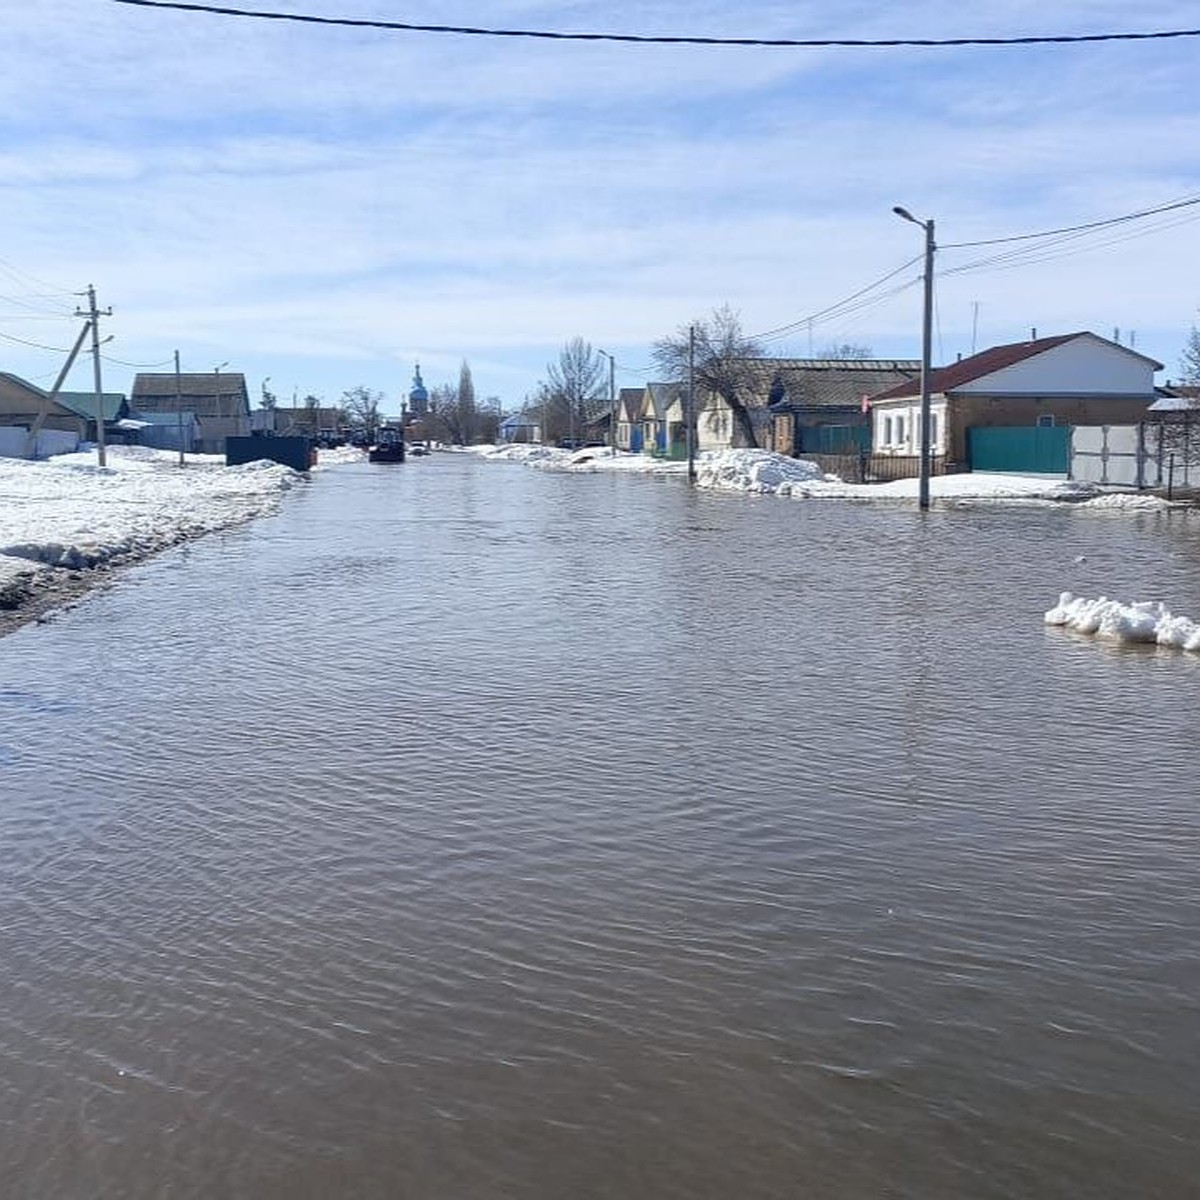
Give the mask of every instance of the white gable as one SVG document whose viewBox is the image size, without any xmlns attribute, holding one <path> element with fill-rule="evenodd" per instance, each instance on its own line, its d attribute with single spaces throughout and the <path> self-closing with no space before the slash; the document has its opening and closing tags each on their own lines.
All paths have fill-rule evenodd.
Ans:
<svg viewBox="0 0 1200 1200">
<path fill-rule="evenodd" d="M 1128 349 L 1090 334 L 1081 335 L 1032 357 L 965 383 L 952 390 L 959 394 L 1025 395 L 1049 396 L 1058 395 L 1125 395 L 1143 398 L 1153 394 L 1156 363 Z"/>
</svg>

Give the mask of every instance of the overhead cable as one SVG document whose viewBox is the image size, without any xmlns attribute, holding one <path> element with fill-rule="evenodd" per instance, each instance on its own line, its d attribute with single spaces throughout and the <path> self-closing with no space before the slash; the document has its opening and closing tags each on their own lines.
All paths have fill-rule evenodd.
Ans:
<svg viewBox="0 0 1200 1200">
<path fill-rule="evenodd" d="M 1005 46 L 1159 40 L 1200 37 L 1200 29 L 999 37 L 857 39 L 853 38 L 816 38 L 812 39 L 725 37 L 686 35 L 645 35 L 621 33 L 579 32 L 412 23 L 360 18 L 320 16 L 287 11 L 255 11 L 226 6 L 170 0 L 112 0 L 117 3 L 155 9 L 176 10 L 226 16 L 356 28 L 487 37 L 640 44 L 792 48 L 871 48 Z"/>
<path fill-rule="evenodd" d="M 1039 239 L 1064 234 L 1082 232 L 1141 219 L 1173 210 L 1200 204 L 1200 195 L 1188 197 L 1159 206 L 1097 221 L 1038 232 L 1005 237 L 939 245 L 939 249 L 946 250 L 979 247 Z"/>
</svg>

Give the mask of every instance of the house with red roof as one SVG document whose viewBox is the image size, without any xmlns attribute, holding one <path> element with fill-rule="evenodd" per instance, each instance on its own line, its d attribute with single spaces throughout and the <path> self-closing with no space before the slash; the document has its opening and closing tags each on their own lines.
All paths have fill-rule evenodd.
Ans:
<svg viewBox="0 0 1200 1200">
<path fill-rule="evenodd" d="M 1153 377 L 1163 364 L 1117 343 L 1085 331 L 996 346 L 930 373 L 930 442 L 932 456 L 948 469 L 972 468 L 972 430 L 1074 426 L 1133 425 L 1145 419 L 1148 408 L 1158 398 Z M 876 453 L 913 456 L 920 454 L 920 413 L 921 383 L 919 375 L 871 397 L 872 442 Z"/>
</svg>

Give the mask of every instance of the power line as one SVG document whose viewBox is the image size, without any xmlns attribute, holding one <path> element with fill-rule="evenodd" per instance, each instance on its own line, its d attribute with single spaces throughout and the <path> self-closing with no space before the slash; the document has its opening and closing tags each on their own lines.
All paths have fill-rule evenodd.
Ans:
<svg viewBox="0 0 1200 1200">
<path fill-rule="evenodd" d="M 63 354 L 71 353 L 68 349 L 50 346 L 40 343 L 17 337 L 13 335 L 0 332 L 0 338 L 9 341 L 35 348 Z"/>
<path fill-rule="evenodd" d="M 107 355 L 102 355 L 103 360 L 106 362 L 127 367 L 144 370 L 150 370 L 164 368 L 173 365 L 173 359 L 163 361 L 154 363 L 142 363 L 130 362 Z"/>
<path fill-rule="evenodd" d="M 1141 219 L 1168 211 L 1200 204 L 1200 196 L 1190 196 L 1167 204 L 1102 220 L 1038 232 L 991 239 L 947 244 L 938 247 L 943 250 L 970 248 L 1031 240 L 1064 234 L 1086 231 Z"/>
<path fill-rule="evenodd" d="M 117 3 L 155 9 L 167 9 L 218 15 L 344 27 L 488 37 L 638 44 L 797 48 L 870 48 L 1003 46 L 1161 40 L 1200 36 L 1200 29 L 1004 37 L 855 39 L 847 38 L 810 39 L 711 37 L 688 35 L 647 35 L 423 24 L 365 19 L 317 16 L 292 12 L 250 10 L 176 0 L 112 0 Z"/>
<path fill-rule="evenodd" d="M 847 315 L 863 306 L 854 303 L 913 265 L 922 259 L 923 255 L 917 255 L 864 287 L 831 305 L 808 316 L 752 336 L 753 340 L 764 341 L 774 340 L 796 331 L 805 326 L 811 326 L 825 320 L 831 320 L 842 315 Z M 905 284 L 900 290 L 904 290 L 910 284 Z M 892 296 L 895 290 L 886 294 Z M 869 303 L 876 303 L 874 298 Z"/>
</svg>

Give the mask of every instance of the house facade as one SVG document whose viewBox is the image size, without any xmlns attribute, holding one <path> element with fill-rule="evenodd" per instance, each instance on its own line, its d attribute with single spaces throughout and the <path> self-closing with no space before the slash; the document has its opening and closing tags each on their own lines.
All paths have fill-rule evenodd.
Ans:
<svg viewBox="0 0 1200 1200">
<path fill-rule="evenodd" d="M 919 378 L 920 364 L 918 360 L 800 359 L 777 362 L 771 384 L 768 407 L 771 414 L 771 439 L 768 448 L 789 456 L 861 454 L 870 450 L 872 430 L 868 397 Z"/>
<path fill-rule="evenodd" d="M 199 435 L 197 450 L 202 453 L 224 454 L 226 437 L 250 435 L 251 429 L 250 405 L 244 374 L 226 372 L 176 374 L 172 373 L 152 374 L 140 373 L 136 376 L 129 402 L 132 417 L 144 412 L 160 414 L 181 412 L 194 414 Z"/>
<path fill-rule="evenodd" d="M 97 399 L 94 393 L 60 392 L 53 396 L 39 387 L 15 375 L 0 372 L 0 426 L 20 430 L 28 439 L 28 454 L 32 456 L 36 448 L 35 430 L 59 432 L 76 441 L 97 441 Z M 116 441 L 119 436 L 115 425 L 128 414 L 126 397 L 121 393 L 102 393 L 99 406 L 106 433 Z M 10 434 L 4 444 L 14 446 L 21 444 L 21 438 Z M 55 452 L 62 452 L 67 443 L 62 439 L 55 439 Z"/>
<path fill-rule="evenodd" d="M 1156 397 L 1154 375 L 1163 365 L 1119 344 L 1085 331 L 994 347 L 930 373 L 930 453 L 950 467 L 971 467 L 971 430 L 1135 424 L 1143 419 Z M 921 383 L 919 375 L 871 397 L 869 401 L 874 451 L 880 455 L 918 456 L 921 448 Z"/>
<path fill-rule="evenodd" d="M 631 453 L 641 453 L 643 448 L 643 431 L 642 426 L 645 398 L 645 388 L 620 388 L 617 399 L 617 449 Z"/>
</svg>

